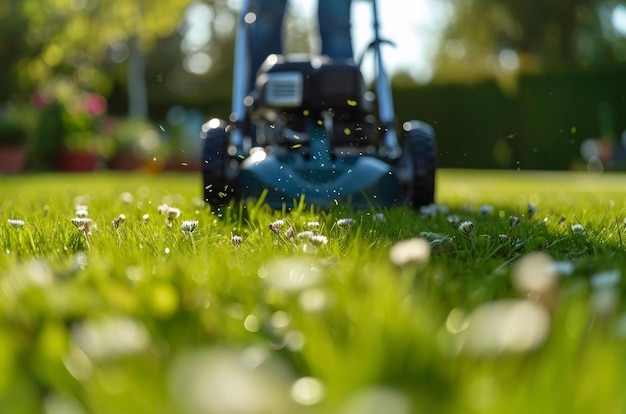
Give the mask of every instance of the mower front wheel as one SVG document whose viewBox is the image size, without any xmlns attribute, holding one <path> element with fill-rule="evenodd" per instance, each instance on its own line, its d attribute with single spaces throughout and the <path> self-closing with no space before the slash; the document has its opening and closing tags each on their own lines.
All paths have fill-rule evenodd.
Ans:
<svg viewBox="0 0 626 414">
<path fill-rule="evenodd" d="M 434 203 L 435 193 L 435 176 L 437 165 L 437 159 L 436 138 L 434 130 L 432 126 L 426 123 L 419 121 L 410 121 L 403 124 L 404 134 L 404 146 L 403 157 L 406 161 L 405 164 L 409 171 L 406 197 L 410 206 L 415 209 Z"/>
<path fill-rule="evenodd" d="M 203 125 L 200 136 L 203 143 L 202 161 L 203 171 L 204 199 L 213 208 L 219 208 L 225 206 L 230 200 L 234 193 L 234 179 L 229 176 L 227 169 L 229 168 L 230 158 L 227 151 L 229 143 L 229 135 L 226 122 L 218 119 L 212 119 Z"/>
</svg>

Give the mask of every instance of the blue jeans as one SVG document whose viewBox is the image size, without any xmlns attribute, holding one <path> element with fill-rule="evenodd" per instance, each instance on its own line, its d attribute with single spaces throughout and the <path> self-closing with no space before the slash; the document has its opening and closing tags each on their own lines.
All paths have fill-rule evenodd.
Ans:
<svg viewBox="0 0 626 414">
<path fill-rule="evenodd" d="M 287 0 L 252 0 L 252 10 L 256 15 L 256 22 L 252 25 L 251 36 L 252 62 L 251 83 L 253 86 L 256 73 L 263 61 L 271 54 L 279 54 L 283 52 L 283 41 L 282 37 L 283 21 L 286 9 Z M 338 59 L 353 59 L 353 52 L 350 17 L 351 0 L 318 0 L 318 22 L 321 41 L 321 54 Z"/>
</svg>

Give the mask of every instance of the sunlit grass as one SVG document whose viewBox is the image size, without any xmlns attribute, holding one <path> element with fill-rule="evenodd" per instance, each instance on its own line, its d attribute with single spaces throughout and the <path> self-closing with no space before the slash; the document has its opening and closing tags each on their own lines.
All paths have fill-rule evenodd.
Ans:
<svg viewBox="0 0 626 414">
<path fill-rule="evenodd" d="M 357 212 L 340 206 L 326 212 L 304 206 L 283 213 L 245 202 L 215 214 L 202 203 L 199 174 L 145 175 L 98 174 L 0 177 L 0 412 L 45 413 L 293 413 L 624 412 L 626 314 L 622 303 L 623 285 L 626 181 L 622 175 L 551 174 L 444 170 L 438 176 L 437 204 L 417 213 L 404 208 Z"/>
</svg>

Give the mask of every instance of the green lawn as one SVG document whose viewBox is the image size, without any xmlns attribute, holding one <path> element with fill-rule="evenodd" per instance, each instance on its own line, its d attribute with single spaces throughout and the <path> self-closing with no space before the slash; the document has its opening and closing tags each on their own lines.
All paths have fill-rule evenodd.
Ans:
<svg viewBox="0 0 626 414">
<path fill-rule="evenodd" d="M 442 170 L 437 178 L 437 205 L 418 213 L 404 208 L 354 212 L 340 205 L 328 212 L 300 206 L 288 212 L 276 212 L 250 202 L 233 206 L 218 216 L 202 203 L 200 174 L 141 175 L 124 174 L 0 176 L 0 413 L 272 413 L 360 414 L 377 413 L 622 413 L 626 408 L 626 320 L 621 273 L 625 266 L 626 175 Z"/>
</svg>

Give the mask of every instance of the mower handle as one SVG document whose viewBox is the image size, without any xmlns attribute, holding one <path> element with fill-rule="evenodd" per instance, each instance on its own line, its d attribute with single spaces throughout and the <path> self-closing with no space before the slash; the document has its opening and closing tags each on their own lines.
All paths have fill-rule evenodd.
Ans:
<svg viewBox="0 0 626 414">
<path fill-rule="evenodd" d="M 236 33 L 235 40 L 235 55 L 234 60 L 236 63 L 234 67 L 232 95 L 232 102 L 230 120 L 234 126 L 231 132 L 231 144 L 237 149 L 237 153 L 242 154 L 244 151 L 244 142 L 243 129 L 246 116 L 246 109 L 244 101 L 248 93 L 248 81 L 251 69 L 250 60 L 250 32 L 247 26 L 251 24 L 249 13 L 251 9 L 251 0 L 243 0 L 242 10 L 239 16 L 239 22 Z"/>
<path fill-rule="evenodd" d="M 382 151 L 389 157 L 392 158 L 399 156 L 400 152 L 396 130 L 396 119 L 390 82 L 383 63 L 381 49 L 382 43 L 391 43 L 388 41 L 381 39 L 379 29 L 380 25 L 379 23 L 377 3 L 376 0 L 372 0 L 372 7 L 374 39 L 371 44 L 374 52 L 376 75 L 375 83 L 379 114 L 380 120 L 384 128 L 383 147 Z"/>
</svg>

